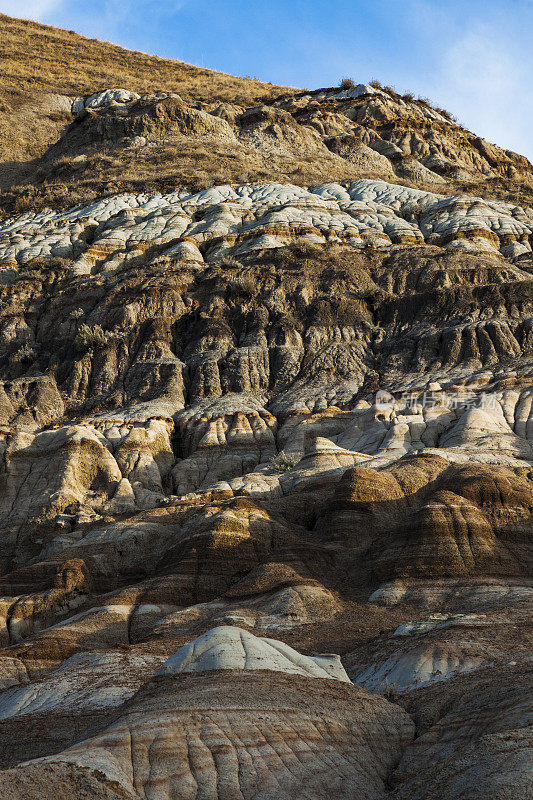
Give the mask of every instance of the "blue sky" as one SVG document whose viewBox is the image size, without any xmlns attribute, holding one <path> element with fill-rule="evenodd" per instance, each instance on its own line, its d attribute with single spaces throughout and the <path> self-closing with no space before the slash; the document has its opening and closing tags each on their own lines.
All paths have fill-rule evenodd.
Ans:
<svg viewBox="0 0 533 800">
<path fill-rule="evenodd" d="M 337 84 L 344 75 L 362 83 L 375 77 L 403 92 L 408 91 L 425 96 L 454 113 L 462 124 L 493 142 L 525 154 L 533 161 L 533 0 L 365 0 L 261 0 L 91 0 L 0 0 L 0 12 L 22 16 L 136 49 L 239 75 L 248 75 L 270 82 L 312 88 Z"/>
</svg>

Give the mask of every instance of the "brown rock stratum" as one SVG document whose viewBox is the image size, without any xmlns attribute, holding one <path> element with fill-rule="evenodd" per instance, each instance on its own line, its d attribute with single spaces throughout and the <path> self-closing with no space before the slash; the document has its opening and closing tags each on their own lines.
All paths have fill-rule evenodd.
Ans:
<svg viewBox="0 0 533 800">
<path fill-rule="evenodd" d="M 532 796 L 531 574 L 533 521 L 533 168 L 525 158 L 480 139 L 431 104 L 373 84 L 305 91 L 272 86 L 133 53 L 50 28 L 0 16 L 3 72 L 0 97 L 0 798 L 21 800 L 527 800 Z"/>
</svg>

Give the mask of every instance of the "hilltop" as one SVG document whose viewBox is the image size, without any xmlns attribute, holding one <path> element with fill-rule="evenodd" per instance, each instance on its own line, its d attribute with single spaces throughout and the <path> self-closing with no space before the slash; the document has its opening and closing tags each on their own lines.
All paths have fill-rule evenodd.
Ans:
<svg viewBox="0 0 533 800">
<path fill-rule="evenodd" d="M 445 194 L 473 194 L 527 204 L 533 196 L 533 168 L 526 158 L 492 144 L 461 127 L 446 110 L 434 108 L 428 100 L 399 94 L 389 87 L 348 81 L 346 86 L 305 91 L 234 77 L 83 38 L 77 34 L 2 16 L 0 99 L 0 207 L 11 213 L 45 206 L 63 207 L 117 192 L 167 191 L 179 185 L 194 191 L 223 183 L 238 184 L 259 180 L 275 180 L 304 186 L 329 181 L 345 182 L 366 176 Z M 86 98 L 118 87 L 130 93 L 128 101 L 105 101 L 73 113 L 77 97 Z"/>
<path fill-rule="evenodd" d="M 176 61 L 125 49 L 119 46 L 84 37 L 76 33 L 0 14 L 0 55 L 2 68 L 0 72 L 0 161 L 13 163 L 13 172 L 8 172 L 4 163 L 0 183 L 0 187 L 24 174 L 18 167 L 42 155 L 70 120 L 68 106 L 59 99 L 68 96 L 88 95 L 111 86 L 124 86 L 140 94 L 161 91 L 178 93 L 186 100 L 235 102 L 250 105 L 273 97 L 290 89 L 232 76 Z"/>
</svg>

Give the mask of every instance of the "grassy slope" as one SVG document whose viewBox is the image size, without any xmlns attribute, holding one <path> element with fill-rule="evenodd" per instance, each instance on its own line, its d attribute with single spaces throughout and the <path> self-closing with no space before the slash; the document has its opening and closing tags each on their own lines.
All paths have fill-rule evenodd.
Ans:
<svg viewBox="0 0 533 800">
<path fill-rule="evenodd" d="M 73 95 L 86 94 L 114 86 L 125 87 L 140 94 L 161 89 L 179 94 L 185 99 L 211 100 L 218 99 L 250 106 L 264 98 L 275 96 L 287 90 L 282 87 L 199 68 L 188 64 L 124 49 L 116 45 L 85 38 L 73 32 L 0 15 L 0 161 L 20 160 L 37 156 L 56 134 L 64 120 L 50 118 L 41 106 L 42 95 L 46 93 Z M 37 113 L 39 125 L 32 124 Z"/>
<path fill-rule="evenodd" d="M 88 201 L 99 195 L 125 191 L 165 191 L 182 184 L 194 191 L 218 183 L 241 183 L 253 180 L 280 180 L 305 185 L 331 180 L 351 180 L 358 177 L 389 178 L 367 166 L 360 167 L 332 153 L 321 143 L 309 142 L 309 132 L 300 127 L 288 147 L 282 133 L 275 150 L 261 149 L 258 142 L 234 141 L 216 137 L 172 134 L 171 125 L 160 141 L 134 152 L 101 138 L 77 147 L 73 135 L 61 141 L 59 149 L 53 146 L 72 119 L 70 112 L 61 111 L 50 95 L 85 95 L 110 87 L 122 87 L 142 93 L 178 93 L 187 103 L 223 101 L 249 107 L 298 90 L 225 74 L 129 50 L 38 23 L 11 18 L 0 14 L 0 216 L 46 206 L 58 207 Z M 457 184 L 451 180 L 439 191 L 501 198 L 521 205 L 533 202 L 533 182 L 523 169 L 516 180 L 504 175 Z M 398 177 L 395 182 L 430 189 L 434 186 Z M 428 132 L 407 120 L 406 129 L 425 137 Z"/>
</svg>

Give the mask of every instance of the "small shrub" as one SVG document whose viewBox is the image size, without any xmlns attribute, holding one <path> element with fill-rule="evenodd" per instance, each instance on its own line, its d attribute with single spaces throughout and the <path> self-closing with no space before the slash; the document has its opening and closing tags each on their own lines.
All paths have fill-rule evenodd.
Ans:
<svg viewBox="0 0 533 800">
<path fill-rule="evenodd" d="M 295 254 L 306 257 L 311 257 L 317 253 L 317 250 L 321 250 L 320 245 L 304 240 L 294 242 L 291 246 Z"/>
<path fill-rule="evenodd" d="M 219 264 L 221 267 L 237 269 L 242 269 L 243 267 L 242 263 L 237 259 L 230 255 L 228 255 L 223 257 Z"/>
<path fill-rule="evenodd" d="M 289 471 L 294 468 L 300 460 L 297 456 L 288 454 L 281 452 L 276 456 L 272 458 L 270 462 L 271 466 L 279 472 L 284 473 Z"/>
<path fill-rule="evenodd" d="M 343 77 L 340 83 L 340 88 L 343 90 L 347 90 L 352 89 L 355 87 L 355 83 L 352 78 L 347 77 Z"/>
<path fill-rule="evenodd" d="M 289 244 L 286 249 L 291 258 L 299 260 L 317 258 L 323 255 L 324 245 L 316 243 L 310 242 L 304 239 L 297 239 Z"/>
<path fill-rule="evenodd" d="M 36 358 L 37 354 L 35 349 L 29 345 L 25 344 L 17 349 L 13 355 L 13 360 L 20 363 L 28 362 L 32 361 Z"/>
<path fill-rule="evenodd" d="M 79 350 L 83 350 L 92 348 L 99 349 L 106 347 L 112 341 L 121 338 L 121 335 L 112 331 L 104 331 L 100 325 L 90 326 L 86 324 L 82 324 L 79 329 L 75 339 L 75 345 Z"/>
<path fill-rule="evenodd" d="M 71 260 L 68 258 L 57 256 L 53 256 L 46 259 L 44 263 L 45 267 L 49 270 L 53 270 L 64 271 L 70 269 Z"/>
<path fill-rule="evenodd" d="M 407 92 L 403 94 L 402 99 L 407 102 L 413 102 L 415 98 L 414 99 L 414 95 L 410 92 Z"/>
<path fill-rule="evenodd" d="M 71 111 L 57 111 L 55 112 L 51 112 L 48 116 L 49 119 L 55 122 L 64 123 L 70 122 L 72 118 Z"/>
<path fill-rule="evenodd" d="M 256 282 L 252 276 L 248 274 L 240 274 L 232 278 L 228 283 L 228 287 L 233 294 L 239 295 L 243 295 L 251 297 L 255 294 L 256 286 Z"/>
<path fill-rule="evenodd" d="M 426 206 L 422 203 L 421 203 L 414 200 L 407 203 L 402 207 L 401 211 L 401 215 L 408 221 L 419 221 L 422 216 L 426 210 Z"/>
<path fill-rule="evenodd" d="M 70 318 L 77 320 L 84 316 L 84 310 L 80 308 L 76 308 L 78 309 L 73 309 L 70 313 Z"/>
<path fill-rule="evenodd" d="M 435 106 L 434 109 L 436 112 L 450 121 L 455 122 L 457 122 L 457 118 L 447 110 L 437 106 Z"/>
<path fill-rule="evenodd" d="M 57 160 L 52 168 L 51 173 L 52 177 L 68 175 L 72 171 L 73 167 L 73 158 L 70 156 L 64 155 Z"/>
<path fill-rule="evenodd" d="M 382 89 L 382 85 L 380 81 L 376 79 L 372 79 L 369 84 L 372 87 L 376 89 Z"/>
<path fill-rule="evenodd" d="M 312 304 L 310 309 L 312 324 L 317 327 L 328 328 L 334 325 L 342 326 L 360 326 L 364 325 L 365 315 L 365 305 L 359 298 L 343 297 L 333 297 L 321 299 Z"/>
<path fill-rule="evenodd" d="M 327 244 L 314 243 L 300 239 L 296 239 L 289 244 L 269 251 L 268 256 L 269 261 L 277 267 L 286 269 L 309 268 L 311 263 L 316 262 L 322 262 L 327 256 Z"/>
</svg>

